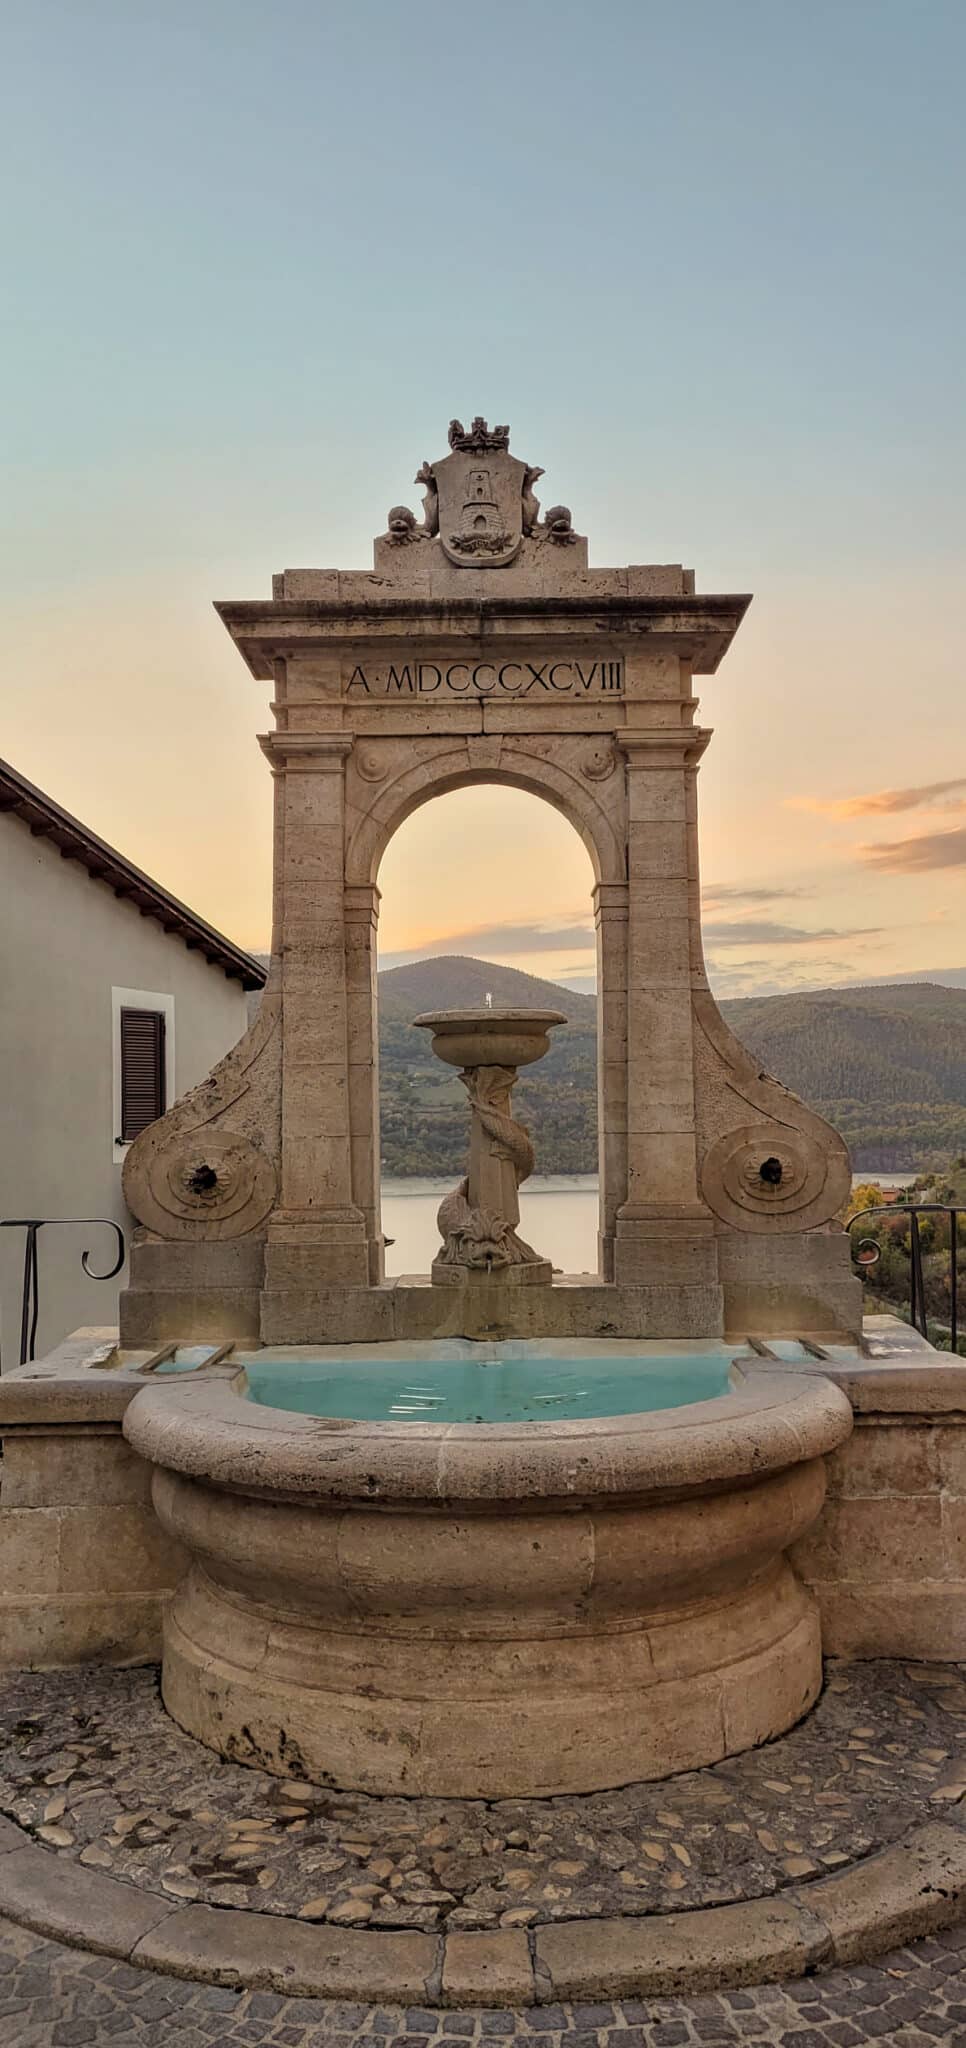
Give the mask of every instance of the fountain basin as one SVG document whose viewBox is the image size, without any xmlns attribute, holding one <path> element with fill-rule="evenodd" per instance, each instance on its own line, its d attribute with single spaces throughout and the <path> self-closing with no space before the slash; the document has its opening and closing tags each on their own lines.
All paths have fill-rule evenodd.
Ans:
<svg viewBox="0 0 966 2048">
<path fill-rule="evenodd" d="M 670 1353 L 641 1360 L 638 1345 L 626 1344 L 626 1355 L 587 1356 L 575 1343 L 506 1342 L 489 1345 L 464 1340 L 458 1345 L 447 1343 L 386 1345 L 348 1364 L 343 1351 L 291 1361 L 282 1352 L 246 1361 L 246 1398 L 260 1405 L 334 1419 L 384 1421 L 421 1419 L 438 1423 L 491 1424 L 572 1420 L 670 1408 L 719 1395 L 728 1390 L 731 1359 L 726 1351 L 702 1350 L 685 1359 Z M 391 1360 L 378 1355 L 380 1349 L 394 1352 Z"/>
<path fill-rule="evenodd" d="M 588 1791 L 698 1767 L 784 1732 L 813 1703 L 822 1682 L 818 1612 L 784 1555 L 817 1518 L 825 1492 L 824 1456 L 850 1433 L 851 1406 L 827 1380 L 733 1363 L 728 1392 L 676 1408 L 576 1420 L 444 1424 L 414 1416 L 371 1422 L 289 1413 L 248 1400 L 244 1372 L 147 1386 L 128 1408 L 124 1429 L 135 1449 L 156 1466 L 152 1494 L 161 1522 L 188 1550 L 193 1565 L 166 1613 L 162 1693 L 175 1720 L 217 1752 L 276 1772 L 373 1793 L 492 1798 Z"/>
<path fill-rule="evenodd" d="M 413 1020 L 415 1027 L 432 1031 L 432 1051 L 444 1062 L 462 1069 L 486 1064 L 514 1068 L 537 1061 L 549 1051 L 551 1029 L 568 1021 L 563 1013 L 526 1008 L 470 1009 L 423 1014 Z"/>
</svg>

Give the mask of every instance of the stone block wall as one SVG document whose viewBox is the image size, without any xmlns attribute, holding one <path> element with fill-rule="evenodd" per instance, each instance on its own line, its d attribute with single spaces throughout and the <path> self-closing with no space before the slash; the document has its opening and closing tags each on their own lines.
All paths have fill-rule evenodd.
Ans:
<svg viewBox="0 0 966 2048">
<path fill-rule="evenodd" d="M 861 1659 L 889 1656 L 947 1662 L 966 1658 L 966 1365 L 943 1361 L 924 1346 L 914 1362 L 832 1373 L 851 1398 L 856 1420 L 851 1438 L 827 1460 L 828 1494 L 819 1522 L 791 1553 L 794 1566 L 819 1600 L 825 1654 Z"/>
<path fill-rule="evenodd" d="M 83 1374 L 84 1345 L 70 1340 L 51 1357 L 60 1360 L 64 1378 L 34 1367 L 0 1380 L 0 1669 L 53 1668 L 82 1662 L 141 1663 L 160 1658 L 163 1603 L 183 1575 L 183 1556 L 158 1523 L 150 1498 L 150 1469 L 128 1446 L 121 1433 L 124 1410 L 141 1380 L 93 1369 Z"/>
<path fill-rule="evenodd" d="M 162 1608 L 186 1569 L 184 1555 L 161 1528 L 151 1504 L 148 1469 L 122 1438 L 123 1412 L 144 1381 L 138 1367 L 149 1354 L 130 1355 L 119 1370 L 105 1331 L 78 1332 L 46 1360 L 0 1379 L 0 1669 L 53 1667 L 86 1661 L 136 1664 L 160 1658 Z M 790 1552 L 794 1567 L 819 1601 L 824 1652 L 848 1658 L 896 1657 L 940 1662 L 966 1659 L 966 1364 L 941 1357 L 890 1317 L 866 1321 L 868 1357 L 854 1363 L 795 1363 L 793 1372 L 811 1369 L 834 1380 L 848 1395 L 856 1418 L 852 1437 L 829 1458 L 827 1500 L 814 1529 Z"/>
</svg>

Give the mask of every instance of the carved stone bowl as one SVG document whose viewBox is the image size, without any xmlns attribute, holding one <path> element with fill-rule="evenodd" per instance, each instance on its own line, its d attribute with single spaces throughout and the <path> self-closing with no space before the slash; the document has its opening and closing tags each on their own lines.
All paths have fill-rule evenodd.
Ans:
<svg viewBox="0 0 966 2048">
<path fill-rule="evenodd" d="M 124 1436 L 154 1468 L 153 1500 L 163 1528 L 183 1546 L 191 1568 L 164 1616 L 163 1697 L 174 1720 L 215 1751 L 274 1773 L 380 1794 L 492 1799 L 586 1792 L 695 1769 L 778 1736 L 812 1705 L 822 1683 L 819 1612 L 785 1554 L 818 1518 L 825 1490 L 824 1457 L 847 1437 L 853 1420 L 847 1397 L 822 1377 L 735 1366 L 731 1393 L 669 1410 L 548 1423 L 441 1424 L 416 1418 L 361 1423 L 280 1411 L 239 1398 L 242 1376 L 145 1387 L 126 1410 Z"/>
<path fill-rule="evenodd" d="M 549 1032 L 554 1026 L 566 1023 L 568 1019 L 560 1012 L 518 1008 L 493 1009 L 479 1008 L 426 1014 L 415 1019 L 416 1026 L 433 1032 L 432 1050 L 442 1061 L 462 1069 L 489 1065 L 516 1068 L 541 1058 L 549 1049 Z"/>
</svg>

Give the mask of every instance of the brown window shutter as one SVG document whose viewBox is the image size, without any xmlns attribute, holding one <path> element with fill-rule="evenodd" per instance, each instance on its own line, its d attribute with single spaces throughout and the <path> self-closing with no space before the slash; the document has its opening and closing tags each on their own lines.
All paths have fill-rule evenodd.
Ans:
<svg viewBox="0 0 966 2048">
<path fill-rule="evenodd" d="M 161 1012 L 122 1007 L 120 1015 L 121 1063 L 121 1140 L 128 1143 L 165 1111 L 165 1014 Z"/>
</svg>

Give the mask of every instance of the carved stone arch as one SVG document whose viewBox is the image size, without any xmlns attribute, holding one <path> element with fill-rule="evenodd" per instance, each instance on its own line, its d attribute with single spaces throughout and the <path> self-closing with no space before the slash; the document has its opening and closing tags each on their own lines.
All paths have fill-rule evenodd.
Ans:
<svg viewBox="0 0 966 2048">
<path fill-rule="evenodd" d="M 200 1295 L 211 1327 L 282 1343 L 361 1339 L 524 1326 L 495 1298 L 432 1302 L 424 1286 L 384 1288 L 380 1200 L 376 950 L 379 862 L 399 825 L 430 799 L 480 783 L 519 789 L 553 805 L 577 832 L 593 863 L 598 986 L 600 1227 L 598 1271 L 590 1285 L 530 1287 L 525 1327 L 539 1333 L 716 1337 L 720 1333 L 857 1331 L 860 1297 L 835 1217 L 848 1193 L 848 1156 L 836 1135 L 738 1046 L 718 1014 L 701 958 L 697 772 L 709 732 L 696 724 L 695 678 L 714 675 L 747 606 L 747 597 L 696 594 L 692 573 L 675 564 L 595 567 L 562 506 L 540 519 L 532 488 L 542 471 L 509 455 L 509 430 L 476 417 L 468 431 L 452 422 L 447 456 L 421 465 L 426 523 L 397 506 L 366 570 L 284 570 L 270 596 L 217 607 L 254 677 L 271 685 L 275 728 L 260 739 L 275 781 L 273 974 L 256 1027 L 219 1068 L 131 1148 L 124 1182 L 142 1226 L 125 1326 L 133 1342 L 171 1333 L 197 1337 Z M 485 842 L 466 857 L 486 865 Z"/>
<path fill-rule="evenodd" d="M 626 848 L 623 777 L 615 773 L 602 779 L 598 764 L 602 750 L 583 734 L 576 741 L 559 740 L 544 752 L 537 742 L 472 735 L 455 740 L 428 737 L 418 742 L 368 741 L 349 768 L 345 876 L 348 887 L 374 884 L 385 849 L 400 826 L 423 804 L 462 788 L 485 785 L 517 788 L 550 804 L 571 823 L 589 853 L 596 883 L 626 880 Z"/>
<path fill-rule="evenodd" d="M 627 839 L 626 775 L 623 760 L 608 733 L 581 732 L 552 734 L 421 736 L 410 741 L 367 736 L 356 743 L 346 766 L 345 871 L 346 901 L 365 918 L 371 949 L 368 973 L 358 972 L 359 997 L 353 1010 L 353 1047 L 360 1064 L 376 1055 L 374 1005 L 365 998 L 364 983 L 375 993 L 374 921 L 378 894 L 376 882 L 383 855 L 399 827 L 424 804 L 460 789 L 484 785 L 517 788 L 553 806 L 577 832 L 591 859 L 598 944 L 599 1103 L 601 1264 L 610 1268 L 616 1213 L 626 1194 L 626 1156 L 619 1129 L 624 1117 L 624 1077 L 620 1061 L 605 1056 L 625 1029 L 619 1011 L 625 978 Z M 378 1152 L 378 1105 L 373 1103 L 371 1141 L 357 1147 L 363 1175 Z M 378 1191 L 369 1192 L 360 1179 L 353 1194 L 361 1207 L 378 1208 Z"/>
</svg>

